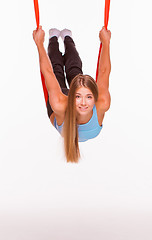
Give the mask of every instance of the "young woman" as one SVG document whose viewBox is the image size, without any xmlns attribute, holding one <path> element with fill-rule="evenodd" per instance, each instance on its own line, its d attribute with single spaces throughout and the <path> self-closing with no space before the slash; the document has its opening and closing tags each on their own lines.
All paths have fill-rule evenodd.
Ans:
<svg viewBox="0 0 152 240">
<path fill-rule="evenodd" d="M 75 47 L 75 44 L 73 40 L 71 31 L 66 29 L 60 31 L 56 29 L 50 29 L 49 34 L 48 56 L 43 46 L 45 33 L 40 25 L 38 30 L 33 31 L 33 37 L 38 49 L 40 65 L 40 69 L 44 76 L 48 93 L 48 100 L 47 105 L 48 115 L 53 126 L 60 132 L 64 139 L 65 154 L 68 162 L 77 162 L 80 157 L 80 154 L 78 142 L 83 142 L 95 137 L 100 133 L 105 113 L 109 108 L 110 104 L 109 81 L 109 77 L 111 69 L 110 54 L 110 46 L 111 32 L 103 27 L 99 33 L 99 37 L 102 44 L 102 48 L 99 61 L 99 68 L 97 84 L 94 79 L 88 75 L 83 75 L 82 68 L 82 63 L 78 53 Z M 58 38 L 61 37 L 64 42 L 65 50 L 64 56 L 59 50 Z M 68 89 L 65 80 L 64 67 L 65 69 L 66 77 L 69 87 Z"/>
</svg>

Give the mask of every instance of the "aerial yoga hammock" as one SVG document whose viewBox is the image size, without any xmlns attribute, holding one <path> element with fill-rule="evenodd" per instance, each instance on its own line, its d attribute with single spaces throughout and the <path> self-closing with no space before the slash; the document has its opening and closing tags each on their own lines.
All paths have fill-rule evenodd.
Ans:
<svg viewBox="0 0 152 240">
<path fill-rule="evenodd" d="M 109 19 L 110 1 L 111 0 L 105 0 L 105 4 L 104 19 L 104 26 L 106 29 L 107 30 L 108 23 Z M 39 7 L 38 0 L 34 0 L 35 17 L 36 18 L 37 30 L 39 27 L 40 22 L 39 11 Z M 47 105 L 48 97 L 48 92 L 45 84 L 45 80 L 43 75 L 41 71 L 41 78 L 42 84 L 44 95 L 46 105 Z M 100 45 L 99 51 L 97 64 L 96 75 L 96 83 L 97 81 L 98 73 L 99 63 L 100 55 L 102 47 L 102 42 Z"/>
</svg>

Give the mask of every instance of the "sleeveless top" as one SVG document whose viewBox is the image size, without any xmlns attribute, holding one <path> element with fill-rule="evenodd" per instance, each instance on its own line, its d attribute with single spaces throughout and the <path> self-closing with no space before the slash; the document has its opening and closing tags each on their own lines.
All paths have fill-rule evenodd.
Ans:
<svg viewBox="0 0 152 240">
<path fill-rule="evenodd" d="M 91 118 L 87 123 L 79 125 L 79 124 L 77 125 L 78 127 L 79 142 L 84 142 L 88 140 L 89 139 L 95 138 L 100 132 L 103 126 L 102 124 L 100 127 L 98 120 L 96 108 L 96 107 L 94 104 L 93 110 L 93 114 Z M 61 135 L 62 134 L 62 130 L 64 122 L 59 126 L 57 123 L 56 118 L 54 118 L 54 126 L 58 131 Z"/>
</svg>

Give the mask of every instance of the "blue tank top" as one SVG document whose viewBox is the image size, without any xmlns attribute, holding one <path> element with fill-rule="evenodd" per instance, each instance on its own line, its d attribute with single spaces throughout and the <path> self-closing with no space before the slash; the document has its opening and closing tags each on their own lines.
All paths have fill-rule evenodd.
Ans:
<svg viewBox="0 0 152 240">
<path fill-rule="evenodd" d="M 104 125 L 100 126 L 99 124 L 97 114 L 96 107 L 94 104 L 93 110 L 93 114 L 91 118 L 87 123 L 79 125 L 78 123 L 78 127 L 79 141 L 80 142 L 84 142 L 88 140 L 89 139 L 95 138 L 100 132 L 103 126 Z M 60 134 L 62 133 L 62 130 L 64 122 L 59 126 L 57 123 L 56 118 L 54 118 L 54 125 L 56 129 L 57 129 Z"/>
</svg>

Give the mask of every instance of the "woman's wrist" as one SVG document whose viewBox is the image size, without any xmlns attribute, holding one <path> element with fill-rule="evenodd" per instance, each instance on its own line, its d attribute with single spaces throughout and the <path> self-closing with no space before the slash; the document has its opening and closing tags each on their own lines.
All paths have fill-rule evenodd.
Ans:
<svg viewBox="0 0 152 240">
<path fill-rule="evenodd" d="M 36 43 L 36 45 L 38 49 L 38 51 L 39 51 L 44 48 L 43 42 L 40 42 Z"/>
<path fill-rule="evenodd" d="M 105 41 L 101 42 L 103 47 L 109 47 L 110 45 L 110 41 Z"/>
</svg>

